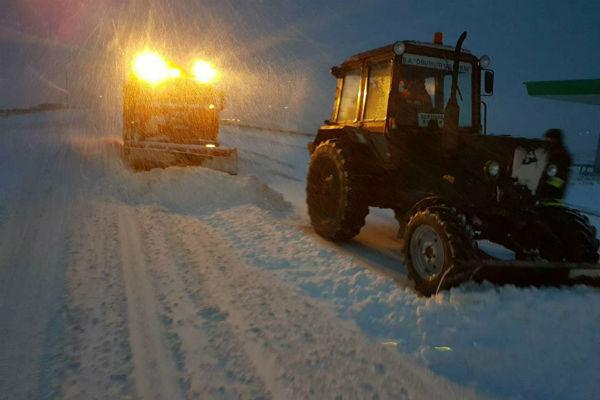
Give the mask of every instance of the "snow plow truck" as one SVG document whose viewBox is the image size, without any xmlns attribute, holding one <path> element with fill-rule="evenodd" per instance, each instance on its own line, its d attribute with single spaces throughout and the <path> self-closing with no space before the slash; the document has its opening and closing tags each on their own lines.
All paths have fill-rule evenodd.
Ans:
<svg viewBox="0 0 600 400">
<path fill-rule="evenodd" d="M 145 51 L 137 56 L 124 86 L 123 101 L 123 147 L 125 160 L 135 169 L 145 170 L 158 167 L 198 165 L 232 174 L 237 174 L 237 149 L 221 147 L 218 140 L 220 117 L 220 113 L 224 107 L 224 95 L 214 84 L 217 72 L 211 64 L 202 60 L 197 60 L 191 73 L 169 63 L 155 52 Z"/>
<path fill-rule="evenodd" d="M 481 97 L 493 94 L 494 73 L 488 56 L 477 57 L 461 47 L 466 37 L 465 31 L 454 46 L 444 46 L 441 33 L 436 33 L 433 42 L 402 41 L 355 55 L 330 71 L 338 81 L 332 117 L 319 130 L 313 142 L 309 143 L 310 158 L 307 180 L 307 206 L 312 225 L 317 233 L 332 241 L 349 240 L 358 234 L 371 207 L 393 209 L 400 227 L 399 232 L 407 272 L 420 294 L 431 295 L 471 279 L 528 285 L 597 284 L 600 273 L 596 229 L 582 213 L 563 204 L 562 199 L 568 184 L 570 159 L 566 149 L 556 135 L 541 139 L 485 135 L 485 104 Z M 514 252 L 514 259 L 500 260 L 481 250 L 478 244 L 485 240 L 498 244 Z"/>
</svg>

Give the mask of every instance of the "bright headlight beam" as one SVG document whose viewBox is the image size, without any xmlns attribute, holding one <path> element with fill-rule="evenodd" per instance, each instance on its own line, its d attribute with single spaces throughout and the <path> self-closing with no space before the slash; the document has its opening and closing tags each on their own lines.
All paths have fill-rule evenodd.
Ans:
<svg viewBox="0 0 600 400">
<path fill-rule="evenodd" d="M 150 51 L 145 51 L 137 56 L 134 62 L 133 67 L 135 74 L 141 79 L 152 84 L 157 84 L 171 77 L 175 77 L 180 75 L 180 71 L 170 67 L 167 63 L 158 53 Z"/>
<path fill-rule="evenodd" d="M 203 83 L 207 83 L 212 81 L 217 77 L 217 72 L 215 68 L 211 64 L 206 61 L 202 60 L 197 60 L 194 64 L 193 70 L 194 76 L 196 80 Z"/>
</svg>

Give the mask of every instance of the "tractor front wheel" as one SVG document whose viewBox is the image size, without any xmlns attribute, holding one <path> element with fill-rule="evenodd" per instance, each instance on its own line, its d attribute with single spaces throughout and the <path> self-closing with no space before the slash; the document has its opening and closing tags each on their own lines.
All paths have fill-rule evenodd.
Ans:
<svg viewBox="0 0 600 400">
<path fill-rule="evenodd" d="M 475 243 L 466 222 L 453 208 L 445 207 L 433 207 L 414 213 L 406 226 L 404 236 L 403 253 L 409 276 L 414 282 L 416 290 L 426 296 L 430 296 L 440 291 L 459 284 L 468 277 L 463 276 L 460 262 L 474 258 Z"/>
</svg>

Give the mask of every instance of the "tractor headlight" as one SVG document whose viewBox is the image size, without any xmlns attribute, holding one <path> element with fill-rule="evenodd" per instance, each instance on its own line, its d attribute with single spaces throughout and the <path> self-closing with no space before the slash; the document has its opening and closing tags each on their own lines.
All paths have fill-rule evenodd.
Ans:
<svg viewBox="0 0 600 400">
<path fill-rule="evenodd" d="M 486 55 L 482 55 L 479 60 L 479 64 L 481 68 L 485 69 L 489 67 L 491 63 L 491 61 L 490 57 Z"/>
<path fill-rule="evenodd" d="M 404 42 L 399 41 L 395 43 L 394 44 L 394 51 L 396 55 L 402 55 L 405 51 L 405 46 Z"/>
<path fill-rule="evenodd" d="M 215 68 L 209 63 L 203 60 L 199 60 L 194 63 L 193 70 L 194 76 L 196 80 L 203 83 L 207 83 L 212 81 L 217 77 L 217 72 Z"/>
<path fill-rule="evenodd" d="M 546 174 L 550 177 L 555 177 L 558 172 L 558 167 L 554 164 L 549 164 L 546 169 Z"/>
<path fill-rule="evenodd" d="M 499 176 L 500 172 L 500 164 L 496 161 L 491 160 L 486 163 L 486 164 L 484 168 L 485 172 L 490 176 L 495 178 Z"/>
<path fill-rule="evenodd" d="M 152 84 L 157 84 L 169 78 L 173 78 L 178 77 L 181 73 L 178 69 L 171 67 L 157 52 L 145 51 L 137 56 L 133 64 L 133 70 L 138 78 Z"/>
</svg>

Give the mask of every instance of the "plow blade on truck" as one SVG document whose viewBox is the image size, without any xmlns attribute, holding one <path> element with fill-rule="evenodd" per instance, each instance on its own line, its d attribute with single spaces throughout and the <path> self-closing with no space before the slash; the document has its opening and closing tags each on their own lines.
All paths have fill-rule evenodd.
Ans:
<svg viewBox="0 0 600 400">
<path fill-rule="evenodd" d="M 237 149 L 233 148 L 220 147 L 215 143 L 175 143 L 147 140 L 131 140 L 124 142 L 124 150 L 125 156 L 128 162 L 134 169 L 147 170 L 153 168 L 163 168 L 171 166 L 200 166 L 228 173 L 234 175 L 237 173 Z"/>
</svg>

